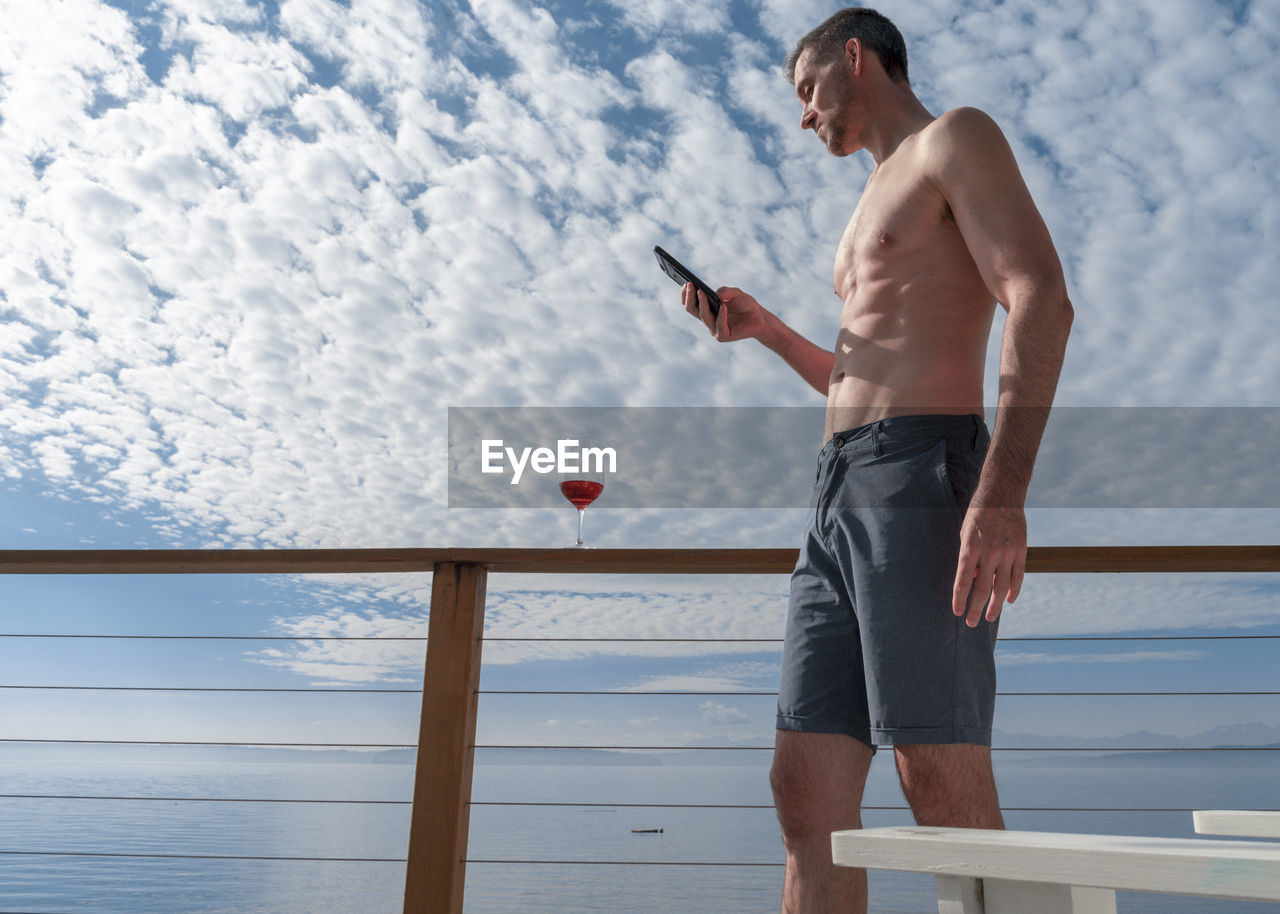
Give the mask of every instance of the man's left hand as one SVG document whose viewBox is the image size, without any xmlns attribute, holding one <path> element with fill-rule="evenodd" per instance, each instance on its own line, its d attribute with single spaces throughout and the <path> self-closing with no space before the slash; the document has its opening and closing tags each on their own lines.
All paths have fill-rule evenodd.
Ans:
<svg viewBox="0 0 1280 914">
<path fill-rule="evenodd" d="M 1013 603 L 1019 594 L 1025 572 L 1027 541 L 1025 511 L 1020 507 L 994 507 L 976 503 L 976 497 L 966 514 L 961 530 L 961 544 L 958 568 L 953 591 L 953 611 L 956 616 L 965 616 L 968 627 L 975 628 L 983 616 L 982 609 L 986 606 L 985 618 L 991 623 L 998 619 L 1005 602 Z"/>
</svg>

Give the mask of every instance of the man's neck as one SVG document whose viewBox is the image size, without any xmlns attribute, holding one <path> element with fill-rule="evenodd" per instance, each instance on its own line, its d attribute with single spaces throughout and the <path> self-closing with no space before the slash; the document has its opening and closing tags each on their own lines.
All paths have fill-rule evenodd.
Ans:
<svg viewBox="0 0 1280 914">
<path fill-rule="evenodd" d="M 883 163 L 899 146 L 906 138 L 918 132 L 934 118 L 905 83 L 892 82 L 884 85 L 874 100 L 875 117 L 865 130 L 863 136 L 864 147 L 870 152 L 877 166 Z"/>
</svg>

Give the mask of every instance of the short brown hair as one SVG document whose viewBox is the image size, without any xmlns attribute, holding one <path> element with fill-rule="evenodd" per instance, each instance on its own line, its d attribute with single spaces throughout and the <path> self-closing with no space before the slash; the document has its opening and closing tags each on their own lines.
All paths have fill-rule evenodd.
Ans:
<svg viewBox="0 0 1280 914">
<path fill-rule="evenodd" d="M 875 53 L 888 76 L 895 81 L 908 82 L 908 68 L 905 42 L 900 32 L 892 22 L 875 10 L 866 8 L 847 8 L 838 12 L 800 39 L 795 48 L 786 60 L 785 69 L 788 80 L 794 83 L 796 64 L 802 53 L 812 47 L 818 63 L 826 64 L 839 55 L 851 38 L 858 38 L 864 48 Z"/>
</svg>

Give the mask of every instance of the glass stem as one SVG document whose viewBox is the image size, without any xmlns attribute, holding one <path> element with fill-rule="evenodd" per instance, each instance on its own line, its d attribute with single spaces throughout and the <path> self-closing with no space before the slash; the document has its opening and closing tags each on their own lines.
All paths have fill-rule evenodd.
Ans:
<svg viewBox="0 0 1280 914">
<path fill-rule="evenodd" d="M 578 508 L 578 522 L 577 541 L 575 545 L 580 546 L 584 545 L 584 542 L 582 534 L 583 530 L 583 516 L 585 512 L 585 508 Z"/>
</svg>

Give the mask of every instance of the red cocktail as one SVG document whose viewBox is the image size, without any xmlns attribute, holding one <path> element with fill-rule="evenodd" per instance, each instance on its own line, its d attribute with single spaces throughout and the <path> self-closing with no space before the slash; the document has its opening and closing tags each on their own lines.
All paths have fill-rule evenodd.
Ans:
<svg viewBox="0 0 1280 914">
<path fill-rule="evenodd" d="M 576 546 L 581 547 L 585 546 L 582 535 L 583 514 L 586 508 L 598 498 L 603 489 L 603 483 L 595 479 L 585 478 L 565 478 L 560 481 L 560 489 L 562 493 L 578 511 L 578 528 Z"/>
<path fill-rule="evenodd" d="M 563 495 L 578 509 L 584 509 L 592 503 L 602 492 L 603 484 L 595 481 L 583 479 L 561 481 L 560 488 Z"/>
</svg>

